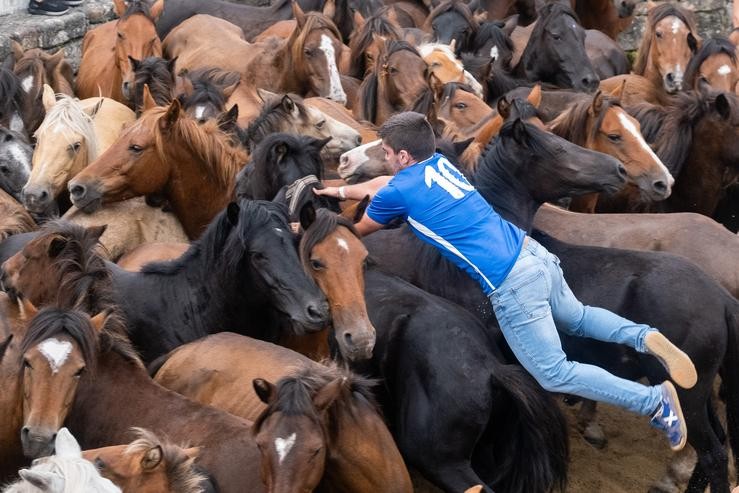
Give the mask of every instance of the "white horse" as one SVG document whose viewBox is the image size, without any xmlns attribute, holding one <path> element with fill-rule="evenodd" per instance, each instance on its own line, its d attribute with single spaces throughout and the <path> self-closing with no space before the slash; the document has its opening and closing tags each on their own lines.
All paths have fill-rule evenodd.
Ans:
<svg viewBox="0 0 739 493">
<path fill-rule="evenodd" d="M 55 440 L 55 447 L 56 455 L 35 460 L 31 469 L 23 469 L 19 471 L 20 480 L 4 489 L 2 493 L 121 493 L 121 489 L 116 486 L 109 480 L 101 477 L 95 466 L 90 462 L 82 458 L 80 446 L 67 428 L 62 428 L 58 433 Z"/>
</svg>

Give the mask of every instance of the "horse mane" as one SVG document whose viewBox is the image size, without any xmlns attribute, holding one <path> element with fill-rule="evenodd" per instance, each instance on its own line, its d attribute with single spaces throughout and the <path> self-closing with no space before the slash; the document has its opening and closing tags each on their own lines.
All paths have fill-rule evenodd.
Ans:
<svg viewBox="0 0 739 493">
<path fill-rule="evenodd" d="M 236 72 L 223 70 L 219 68 L 210 67 L 189 71 L 183 75 L 191 81 L 193 89 L 192 93 L 180 96 L 181 101 L 186 109 L 201 103 L 211 103 L 219 108 L 224 108 L 228 99 L 224 93 L 224 89 L 229 86 L 240 83 L 240 74 Z"/>
<path fill-rule="evenodd" d="M 310 273 L 309 263 L 310 259 L 310 253 L 316 245 L 322 241 L 339 227 L 345 227 L 359 239 L 359 235 L 352 222 L 348 219 L 327 209 L 316 209 L 316 216 L 314 221 L 303 234 L 300 243 L 300 255 L 301 261 L 306 272 Z"/>
<path fill-rule="evenodd" d="M 45 74 L 46 70 L 44 62 L 40 57 L 30 56 L 23 56 L 21 59 L 16 61 L 14 72 L 18 74 L 18 78 L 21 79 L 21 74 L 29 73 L 32 74 L 35 80 L 40 81 L 45 79 Z M 38 93 L 42 86 L 39 85 Z"/>
<path fill-rule="evenodd" d="M 135 98 L 137 107 L 142 105 L 143 88 L 144 84 L 148 85 L 151 95 L 156 103 L 161 106 L 167 105 L 171 102 L 173 95 L 175 83 L 175 77 L 170 68 L 170 61 L 159 57 L 148 57 L 141 61 L 139 66 L 135 73 L 134 83 L 136 90 Z"/>
<path fill-rule="evenodd" d="M 732 63 L 736 64 L 737 60 L 736 47 L 729 39 L 721 36 L 705 39 L 697 52 L 692 56 L 685 70 L 685 80 L 689 82 L 689 87 L 692 88 L 696 77 L 701 66 L 707 59 L 714 55 L 723 54 L 728 56 Z"/>
<path fill-rule="evenodd" d="M 628 112 L 639 121 L 646 141 L 651 144 L 657 154 L 676 179 L 689 155 L 689 151 L 693 143 L 693 129 L 699 120 L 708 114 L 715 98 L 719 93 L 695 91 L 690 90 L 679 93 L 669 98 L 667 104 L 663 107 L 643 103 L 628 108 Z"/>
<path fill-rule="evenodd" d="M 333 439 L 338 435 L 339 413 L 346 412 L 355 419 L 359 419 L 358 404 L 368 406 L 375 412 L 380 412 L 371 389 L 376 385 L 376 381 L 361 376 L 333 361 L 325 361 L 320 365 L 312 364 L 308 366 L 296 368 L 291 375 L 284 377 L 277 382 L 276 397 L 256 419 L 253 426 L 253 434 L 257 434 L 268 416 L 276 412 L 289 416 L 304 415 L 322 426 L 322 422 L 313 404 L 312 399 L 323 387 L 337 379 L 343 380 L 339 397 L 327 408 L 329 427 L 329 436 Z"/>
<path fill-rule="evenodd" d="M 225 268 L 230 269 L 236 266 L 243 259 L 245 252 L 244 244 L 250 237 L 258 235 L 263 230 L 269 227 L 278 227 L 289 231 L 287 210 L 285 205 L 262 200 L 241 199 L 237 203 L 239 207 L 238 222 L 235 226 L 228 217 L 228 211 L 230 204 L 213 219 L 199 239 L 193 242 L 186 252 L 177 259 L 168 261 L 152 262 L 143 266 L 141 272 L 147 274 L 174 276 L 184 271 L 199 258 L 204 265 L 226 264 Z M 215 275 L 212 271 L 207 275 Z"/>
<path fill-rule="evenodd" d="M 387 19 L 386 15 L 390 8 L 389 6 L 384 6 L 373 15 L 367 19 L 361 29 L 354 31 L 349 41 L 349 47 L 351 51 L 351 58 L 349 75 L 359 78 L 363 78 L 366 70 L 365 62 L 363 54 L 373 41 L 374 34 L 389 39 L 399 40 L 404 37 L 398 27 Z"/>
<path fill-rule="evenodd" d="M 633 74 L 643 75 L 645 70 L 651 47 L 652 40 L 654 36 L 654 29 L 657 23 L 663 19 L 670 16 L 674 16 L 681 20 L 689 29 L 692 34 L 698 39 L 694 15 L 688 10 L 675 4 L 669 3 L 662 3 L 649 10 L 647 14 L 647 19 L 645 24 L 645 28 L 632 70 Z"/>
<path fill-rule="evenodd" d="M 0 188 L 0 217 L 3 218 L 0 227 L 0 241 L 4 240 L 10 236 L 16 234 L 32 231 L 36 229 L 36 225 L 33 219 L 23 207 L 13 197 Z"/>
<path fill-rule="evenodd" d="M 320 12 L 311 11 L 305 13 L 305 23 L 302 29 L 298 28 L 295 29 L 287 42 L 290 52 L 293 67 L 304 65 L 304 46 L 307 38 L 310 33 L 315 30 L 328 30 L 339 42 L 343 39 L 338 29 L 332 20 L 327 17 Z"/>
<path fill-rule="evenodd" d="M 482 47 L 488 39 L 492 39 L 495 46 L 504 46 L 508 53 L 508 55 L 504 61 L 501 53 L 498 59 L 494 63 L 499 64 L 509 70 L 514 49 L 512 39 L 502 29 L 503 23 L 499 21 L 481 23 L 477 33 L 473 39 L 472 48 L 473 52 Z M 486 57 L 485 61 L 490 61 Z"/>
<path fill-rule="evenodd" d="M 164 162 L 168 161 L 166 150 L 170 147 L 181 145 L 189 149 L 199 160 L 203 165 L 208 177 L 224 188 L 231 188 L 236 175 L 247 159 L 246 153 L 237 146 L 232 146 L 230 137 L 220 129 L 216 121 L 209 121 L 202 125 L 192 118 L 181 113 L 166 136 L 158 123 L 160 119 L 165 117 L 169 107 L 155 107 L 144 112 L 135 125 L 143 125 L 147 124 L 154 133 L 155 143 L 160 159 Z M 179 166 L 178 162 L 173 166 Z"/>
<path fill-rule="evenodd" d="M 367 121 L 374 122 L 377 114 L 378 91 L 379 79 L 375 64 L 375 69 L 370 74 L 366 75 L 358 90 L 358 117 Z"/>
<path fill-rule="evenodd" d="M 34 134 L 38 140 L 47 132 L 57 133 L 57 129 L 61 127 L 82 136 L 87 146 L 88 156 L 88 160 L 91 162 L 97 158 L 99 152 L 97 135 L 95 131 L 94 122 L 93 118 L 83 110 L 80 100 L 76 98 L 63 94 L 56 94 L 57 101 L 54 105 L 46 114 L 45 118 Z M 67 139 L 69 144 L 74 144 L 71 140 Z M 103 105 L 105 100 L 101 100 Z M 66 136 L 66 132 L 61 133 Z"/>
<path fill-rule="evenodd" d="M 462 62 L 458 59 L 456 55 L 450 46 L 442 43 L 437 43 L 431 42 L 429 43 L 425 43 L 417 47 L 419 54 L 424 58 L 430 55 L 435 51 L 439 51 L 441 52 L 451 59 L 452 62 L 456 64 L 461 66 Z"/>
<path fill-rule="evenodd" d="M 132 431 L 136 434 L 136 439 L 128 445 L 123 455 L 131 455 L 145 452 L 153 448 L 159 447 L 162 453 L 162 461 L 165 465 L 168 481 L 169 491 L 181 493 L 202 493 L 201 483 L 207 479 L 204 475 L 200 474 L 195 467 L 195 459 L 185 454 L 183 448 L 161 439 L 153 432 L 143 428 L 133 427 Z"/>
<path fill-rule="evenodd" d="M 431 32 L 431 23 L 439 16 L 447 12 L 455 12 L 462 16 L 467 23 L 472 27 L 472 31 L 471 35 L 474 37 L 479 28 L 479 22 L 474 17 L 470 9 L 467 4 L 460 0 L 446 0 L 431 10 L 425 21 L 423 28 L 426 32 Z"/>
<path fill-rule="evenodd" d="M 599 94 L 594 94 L 589 97 L 580 99 L 559 115 L 549 123 L 549 129 L 555 134 L 577 145 L 584 146 L 588 138 L 594 137 L 600 129 L 607 112 L 610 107 L 621 107 L 620 103 L 618 99 L 608 95 Z M 589 133 L 588 130 L 589 111 L 596 97 L 601 97 L 602 104 L 601 109 Z"/>
<path fill-rule="evenodd" d="M 292 100 L 299 113 L 301 118 L 307 117 L 307 110 L 302 98 L 294 93 L 288 93 L 284 95 L 269 99 L 264 105 L 259 115 L 250 123 L 245 132 L 244 146 L 251 151 L 253 146 L 257 144 L 279 128 L 279 123 L 290 116 L 282 105 L 283 99 L 286 95 Z"/>
<path fill-rule="evenodd" d="M 24 98 L 24 92 L 22 88 L 20 80 L 13 70 L 0 65 L 0 108 L 3 112 L 0 116 L 4 117 L 16 111 L 20 112 L 23 106 Z"/>
</svg>

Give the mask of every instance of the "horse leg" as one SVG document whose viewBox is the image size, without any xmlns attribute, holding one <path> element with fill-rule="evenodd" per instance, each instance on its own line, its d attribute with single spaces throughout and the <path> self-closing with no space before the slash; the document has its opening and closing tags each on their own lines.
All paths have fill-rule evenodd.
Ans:
<svg viewBox="0 0 739 493">
<path fill-rule="evenodd" d="M 582 435 L 585 440 L 597 449 L 603 449 L 607 443 L 607 439 L 601 427 L 596 420 L 597 402 L 585 399 L 581 403 L 580 409 L 577 415 L 577 426 L 578 430 Z"/>
<path fill-rule="evenodd" d="M 599 196 L 599 193 L 593 193 L 580 196 L 572 197 L 569 208 L 569 210 L 573 212 L 588 213 L 594 213 L 596 208 Z"/>
<path fill-rule="evenodd" d="M 687 421 L 688 430 L 688 441 L 696 451 L 698 458 L 698 462 L 688 483 L 686 492 L 695 493 L 701 493 L 705 491 L 706 485 L 710 483 L 712 493 L 729 493 L 728 468 L 728 455 L 714 429 L 711 422 L 708 400 L 710 396 L 710 384 L 708 384 L 708 392 L 700 392 L 696 387 L 690 392 L 684 392 L 680 396 L 684 414 L 692 418 Z M 701 398 L 705 399 L 700 402 Z"/>
<path fill-rule="evenodd" d="M 696 454 L 692 447 L 688 446 L 673 456 L 663 477 L 649 488 L 649 493 L 679 493 L 681 489 L 680 485 L 686 484 L 689 480 L 695 468 L 700 466 L 696 466 Z"/>
</svg>

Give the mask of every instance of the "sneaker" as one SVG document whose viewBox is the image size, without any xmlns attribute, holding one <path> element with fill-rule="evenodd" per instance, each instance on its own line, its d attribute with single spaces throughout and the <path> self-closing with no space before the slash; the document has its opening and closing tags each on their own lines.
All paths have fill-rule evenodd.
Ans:
<svg viewBox="0 0 739 493">
<path fill-rule="evenodd" d="M 651 418 L 650 423 L 653 427 L 664 431 L 667 436 L 670 446 L 673 451 L 679 451 L 685 446 L 687 439 L 687 429 L 674 385 L 669 381 L 665 381 L 660 386 L 662 397 L 661 403 Z"/>
<path fill-rule="evenodd" d="M 697 382 L 697 373 L 693 363 L 690 359 L 689 356 L 669 341 L 664 335 L 657 331 L 651 331 L 646 336 L 644 341 L 647 352 L 657 358 L 664 366 L 675 383 L 683 388 L 688 389 L 692 388 Z"/>
<path fill-rule="evenodd" d="M 69 12 L 71 8 L 56 0 L 31 0 L 29 4 L 28 11 L 31 14 L 56 16 L 63 15 Z"/>
<path fill-rule="evenodd" d="M 62 4 L 63 4 L 70 7 L 75 7 L 80 5 L 85 1 L 83 0 L 60 0 Z"/>
</svg>

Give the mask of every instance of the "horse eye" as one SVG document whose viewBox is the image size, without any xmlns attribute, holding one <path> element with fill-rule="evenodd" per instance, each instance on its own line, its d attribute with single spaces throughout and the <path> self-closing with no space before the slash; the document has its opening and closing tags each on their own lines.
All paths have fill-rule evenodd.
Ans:
<svg viewBox="0 0 739 493">
<path fill-rule="evenodd" d="M 125 38 L 125 35 L 121 32 L 117 32 L 117 35 L 118 39 L 122 39 L 121 40 Z"/>
<path fill-rule="evenodd" d="M 621 136 L 616 134 L 609 134 L 608 137 L 609 140 L 615 143 L 620 142 L 621 140 Z"/>
<path fill-rule="evenodd" d="M 80 378 L 82 375 L 85 369 L 85 367 L 81 367 L 74 375 L 74 378 Z"/>
<path fill-rule="evenodd" d="M 30 362 L 26 359 L 24 359 L 23 362 L 23 367 L 28 369 L 32 370 L 33 368 Z"/>
<path fill-rule="evenodd" d="M 318 447 L 318 448 L 313 451 L 312 450 L 311 456 L 309 460 L 313 460 L 319 453 L 322 449 L 324 447 Z"/>
<path fill-rule="evenodd" d="M 304 50 L 304 54 L 309 57 L 313 56 L 313 51 L 314 50 L 307 48 Z"/>
<path fill-rule="evenodd" d="M 315 270 L 320 270 L 324 268 L 324 266 L 320 261 L 315 259 L 311 259 L 310 262 L 311 268 Z"/>
<path fill-rule="evenodd" d="M 656 31 L 655 33 L 656 37 L 661 39 L 663 37 L 663 33 L 660 31 Z"/>
<path fill-rule="evenodd" d="M 437 62 L 432 62 L 431 66 L 432 68 L 436 68 L 441 66 L 441 63 Z"/>
<path fill-rule="evenodd" d="M 315 124 L 315 127 L 318 129 L 322 129 L 325 125 L 326 121 L 324 120 Z"/>
<path fill-rule="evenodd" d="M 460 109 L 466 109 L 467 107 L 466 103 L 460 102 L 455 104 L 455 108 Z"/>
<path fill-rule="evenodd" d="M 394 67 L 389 67 L 388 70 L 389 73 L 391 74 L 395 74 L 399 71 Z"/>
<path fill-rule="evenodd" d="M 142 152 L 143 148 L 140 146 L 135 144 L 131 144 L 128 149 L 130 149 L 128 150 L 135 153 L 139 153 Z"/>
<path fill-rule="evenodd" d="M 561 36 L 558 34 L 552 34 L 552 38 L 557 41 L 561 39 Z"/>
<path fill-rule="evenodd" d="M 76 142 L 68 147 L 73 152 L 78 152 L 81 146 L 81 144 L 80 142 Z"/>
<path fill-rule="evenodd" d="M 264 261 L 266 260 L 266 256 L 263 253 L 259 252 L 253 252 L 251 255 L 252 259 L 259 262 Z"/>
<path fill-rule="evenodd" d="M 366 56 L 367 60 L 372 61 L 374 61 L 374 59 L 373 55 L 369 54 L 364 55 Z"/>
<path fill-rule="evenodd" d="M 104 461 L 98 457 L 99 458 L 96 458 L 94 462 L 95 466 L 99 471 L 105 469 L 106 467 L 106 465 Z"/>
</svg>

